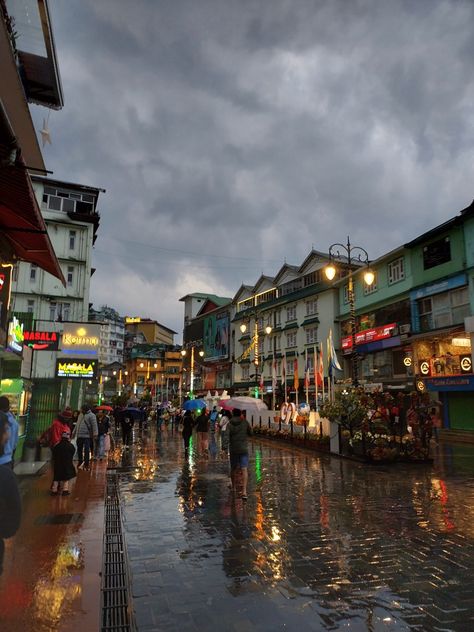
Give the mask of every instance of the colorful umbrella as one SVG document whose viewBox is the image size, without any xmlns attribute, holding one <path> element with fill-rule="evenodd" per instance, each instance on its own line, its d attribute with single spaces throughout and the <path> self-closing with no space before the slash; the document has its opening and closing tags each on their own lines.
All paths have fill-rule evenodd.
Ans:
<svg viewBox="0 0 474 632">
<path fill-rule="evenodd" d="M 113 407 L 112 407 L 108 405 L 101 405 L 96 407 L 96 410 L 100 411 L 101 410 L 110 412 L 113 411 Z"/>
<path fill-rule="evenodd" d="M 185 401 L 183 406 L 184 410 L 198 410 L 206 408 L 206 402 L 202 399 L 195 399 L 191 400 Z"/>
</svg>

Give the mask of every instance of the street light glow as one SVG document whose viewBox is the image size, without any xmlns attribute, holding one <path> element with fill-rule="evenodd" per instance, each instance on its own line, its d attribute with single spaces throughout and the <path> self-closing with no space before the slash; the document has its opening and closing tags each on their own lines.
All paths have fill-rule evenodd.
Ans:
<svg viewBox="0 0 474 632">
<path fill-rule="evenodd" d="M 265 329 L 265 331 L 267 335 L 271 334 L 272 330 L 272 327 L 269 325 L 267 325 Z"/>
<path fill-rule="evenodd" d="M 365 273 L 364 275 L 364 279 L 365 283 L 369 286 L 374 282 L 375 276 L 374 272 L 372 270 L 368 269 Z"/>
<path fill-rule="evenodd" d="M 247 325 L 244 323 L 243 322 L 240 326 L 240 331 L 243 333 L 245 333 L 247 329 Z"/>
<path fill-rule="evenodd" d="M 199 356 L 202 357 L 204 356 L 204 351 L 202 350 L 199 351 Z"/>
<path fill-rule="evenodd" d="M 325 267 L 324 272 L 328 280 L 331 281 L 333 280 L 336 274 L 336 267 L 331 263 Z"/>
</svg>

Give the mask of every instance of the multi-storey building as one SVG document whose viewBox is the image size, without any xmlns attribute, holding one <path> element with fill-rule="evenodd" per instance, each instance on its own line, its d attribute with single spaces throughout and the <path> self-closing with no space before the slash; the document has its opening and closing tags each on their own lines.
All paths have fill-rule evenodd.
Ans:
<svg viewBox="0 0 474 632">
<path fill-rule="evenodd" d="M 174 336 L 178 333 L 158 322 L 158 321 L 148 318 L 125 316 L 125 339 L 124 350 L 126 358 L 130 357 L 131 350 L 135 345 L 148 343 L 155 344 L 174 345 Z"/>
<path fill-rule="evenodd" d="M 99 361 L 102 366 L 109 365 L 115 363 L 123 364 L 124 355 L 124 339 L 125 331 L 124 318 L 120 316 L 116 310 L 107 306 L 103 306 L 98 310 L 90 309 L 89 314 L 89 320 L 100 323 L 100 338 Z"/>
</svg>

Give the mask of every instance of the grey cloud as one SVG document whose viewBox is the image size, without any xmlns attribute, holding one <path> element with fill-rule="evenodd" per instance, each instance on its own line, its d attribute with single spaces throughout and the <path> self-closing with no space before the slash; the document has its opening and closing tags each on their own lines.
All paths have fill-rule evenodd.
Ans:
<svg viewBox="0 0 474 632">
<path fill-rule="evenodd" d="M 140 311 L 140 300 L 160 320 L 164 313 L 173 329 L 181 328 L 182 308 L 177 299 L 188 291 L 206 289 L 232 295 L 242 281 L 252 284 L 262 272 L 273 275 L 285 260 L 299 264 L 313 245 L 321 250 L 350 233 L 353 241 L 368 247 L 373 258 L 456 213 L 472 200 L 471 173 L 473 150 L 472 103 L 474 96 L 472 73 L 474 6 L 470 1 L 429 0 L 381 2 L 377 0 L 331 1 L 180 0 L 92 1 L 71 4 L 63 0 L 54 4 L 53 16 L 66 100 L 64 111 L 50 115 L 53 146 L 46 148 L 46 161 L 57 177 L 107 188 L 101 202 L 102 220 L 97 247 L 97 271 L 93 278 L 92 296 L 95 301 L 105 291 L 123 312 Z M 38 108 L 34 115 L 39 123 L 45 112 Z"/>
</svg>

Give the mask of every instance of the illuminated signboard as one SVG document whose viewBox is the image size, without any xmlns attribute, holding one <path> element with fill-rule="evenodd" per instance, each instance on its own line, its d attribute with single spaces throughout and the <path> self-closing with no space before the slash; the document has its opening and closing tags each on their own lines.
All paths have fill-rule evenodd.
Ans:
<svg viewBox="0 0 474 632">
<path fill-rule="evenodd" d="M 203 339 L 204 345 L 204 351 L 206 360 L 219 360 L 229 358 L 229 342 L 230 320 L 228 311 L 216 315 L 212 315 L 204 317 L 204 335 Z"/>
<path fill-rule="evenodd" d="M 461 373 L 472 373 L 472 360 L 471 355 L 463 355 L 461 356 L 460 357 L 460 365 Z"/>
<path fill-rule="evenodd" d="M 355 334 L 355 341 L 356 345 L 365 344 L 388 338 L 392 336 L 397 326 L 395 322 L 390 324 L 361 331 Z M 348 349 L 352 347 L 352 336 L 345 336 L 342 340 L 342 349 Z"/>
<path fill-rule="evenodd" d="M 97 379 L 98 365 L 98 360 L 66 359 L 56 359 L 56 369 L 55 374 L 57 378 L 89 379 L 87 380 Z"/>
<path fill-rule="evenodd" d="M 24 344 L 36 351 L 43 350 L 57 350 L 59 345 L 59 335 L 57 332 L 35 331 L 24 331 Z"/>
<path fill-rule="evenodd" d="M 61 350 L 66 353 L 80 353 L 93 355 L 97 355 L 100 342 L 100 325 L 87 323 L 65 323 L 61 341 Z"/>
<path fill-rule="evenodd" d="M 10 321 L 8 329 L 7 346 L 8 348 L 16 353 L 21 354 L 23 349 L 24 335 L 23 331 L 24 325 L 19 322 L 17 318 L 13 315 L 13 319 Z"/>
<path fill-rule="evenodd" d="M 141 322 L 141 318 L 139 317 L 126 317 L 125 319 L 125 323 L 128 324 L 139 323 Z"/>
<path fill-rule="evenodd" d="M 10 304 L 12 269 L 14 267 L 10 264 L 2 264 L 0 267 L 0 328 L 7 330 L 8 312 Z"/>
<path fill-rule="evenodd" d="M 424 376 L 430 376 L 431 374 L 431 368 L 430 361 L 428 360 L 420 360 L 419 363 L 419 369 L 420 373 Z"/>
</svg>

